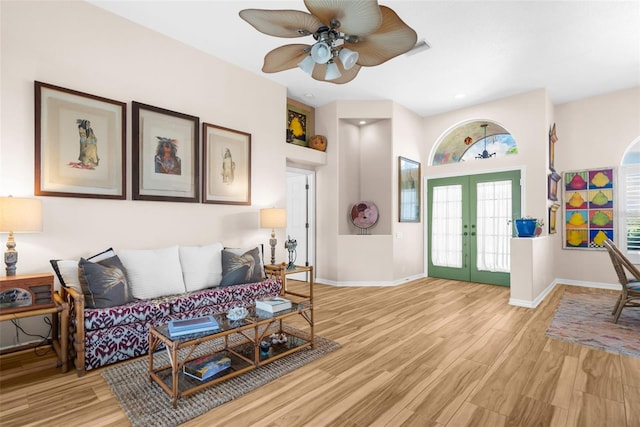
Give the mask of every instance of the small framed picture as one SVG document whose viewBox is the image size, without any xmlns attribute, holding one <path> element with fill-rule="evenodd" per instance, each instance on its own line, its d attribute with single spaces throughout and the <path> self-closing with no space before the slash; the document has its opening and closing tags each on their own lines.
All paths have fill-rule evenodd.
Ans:
<svg viewBox="0 0 640 427">
<path fill-rule="evenodd" d="M 169 201 L 198 203 L 199 199 L 199 118 L 189 115 L 139 103 L 134 101 L 132 105 L 132 173 L 133 200 Z"/>
<path fill-rule="evenodd" d="M 420 222 L 420 190 L 421 168 L 420 163 L 403 157 L 399 157 L 399 173 L 398 178 L 399 192 L 399 222 Z"/>
<path fill-rule="evenodd" d="M 548 199 L 552 201 L 558 201 L 558 183 L 561 177 L 558 173 L 554 172 L 548 174 Z"/>
<path fill-rule="evenodd" d="M 251 134 L 206 123 L 203 123 L 203 193 L 202 197 L 203 203 L 245 205 L 251 205 Z"/>
<path fill-rule="evenodd" d="M 287 99 L 286 132 L 286 141 L 293 144 L 308 147 L 310 138 L 314 135 L 315 129 L 315 117 L 314 119 L 315 112 L 314 108 L 299 102 L 292 99 Z"/>
<path fill-rule="evenodd" d="M 555 144 L 558 139 L 556 132 L 556 124 L 554 123 L 550 129 L 549 134 L 549 169 L 555 172 Z"/>
<path fill-rule="evenodd" d="M 35 81 L 35 195 L 115 199 L 126 199 L 126 103 Z"/>
<path fill-rule="evenodd" d="M 553 234 L 557 233 L 557 212 L 560 206 L 559 204 L 554 204 L 549 207 L 549 216 L 548 220 L 549 228 L 549 234 Z"/>
</svg>

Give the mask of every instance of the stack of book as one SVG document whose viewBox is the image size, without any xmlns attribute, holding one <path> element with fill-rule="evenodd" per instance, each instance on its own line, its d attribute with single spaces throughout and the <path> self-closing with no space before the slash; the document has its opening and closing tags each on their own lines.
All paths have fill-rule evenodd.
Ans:
<svg viewBox="0 0 640 427">
<path fill-rule="evenodd" d="M 226 356 L 213 354 L 202 357 L 186 363 L 183 367 L 183 372 L 187 375 L 202 381 L 206 380 L 218 373 L 230 367 L 231 365 L 231 359 Z"/>
<path fill-rule="evenodd" d="M 264 311 L 271 313 L 275 313 L 284 310 L 291 309 L 292 305 L 291 301 L 280 297 L 271 297 L 263 299 L 256 300 L 256 309 Z"/>
<path fill-rule="evenodd" d="M 211 316 L 205 316 L 196 318 L 177 320 L 173 320 L 168 323 L 168 328 L 171 338 L 174 338 L 191 334 L 209 332 L 214 332 L 220 329 L 218 322 Z"/>
</svg>

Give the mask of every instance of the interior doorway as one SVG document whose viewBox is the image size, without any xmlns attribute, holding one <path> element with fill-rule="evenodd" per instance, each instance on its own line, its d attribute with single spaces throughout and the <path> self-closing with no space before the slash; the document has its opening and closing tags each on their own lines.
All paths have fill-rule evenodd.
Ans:
<svg viewBox="0 0 640 427">
<path fill-rule="evenodd" d="M 286 193 L 287 207 L 287 225 L 286 230 L 287 238 L 295 239 L 297 243 L 295 257 L 296 255 L 295 263 L 298 265 L 311 265 L 315 266 L 315 171 L 299 168 L 287 167 L 287 189 Z M 301 280 L 306 280 L 306 272 L 289 276 L 291 278 Z"/>
<path fill-rule="evenodd" d="M 513 234 L 512 219 L 520 216 L 521 203 L 520 170 L 436 179 L 428 179 L 427 207 L 428 213 L 428 275 L 434 277 L 510 286 L 510 240 Z"/>
</svg>

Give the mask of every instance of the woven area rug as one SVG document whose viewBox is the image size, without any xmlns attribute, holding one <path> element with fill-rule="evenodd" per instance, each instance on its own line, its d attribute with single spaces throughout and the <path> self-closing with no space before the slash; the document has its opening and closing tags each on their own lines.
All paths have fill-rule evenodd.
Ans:
<svg viewBox="0 0 640 427">
<path fill-rule="evenodd" d="M 177 409 L 173 409 L 170 396 L 157 384 L 147 381 L 148 357 L 142 357 L 132 361 L 118 364 L 104 369 L 102 374 L 133 426 L 176 426 L 209 411 L 214 408 L 253 390 L 273 380 L 340 348 L 338 343 L 315 335 L 315 348 L 302 350 L 236 377 L 179 399 Z M 164 350 L 154 355 L 154 363 L 168 361 Z M 214 340 L 212 346 L 220 346 L 219 340 Z M 306 335 L 301 331 L 296 331 L 301 336 Z M 201 353 L 208 349 L 202 349 Z"/>
<path fill-rule="evenodd" d="M 617 324 L 613 323 L 612 311 L 619 294 L 607 291 L 574 288 L 568 287 L 565 292 L 555 312 L 554 317 L 546 332 L 547 337 L 570 342 L 614 353 L 640 358 L 640 309 L 624 308 Z"/>
</svg>

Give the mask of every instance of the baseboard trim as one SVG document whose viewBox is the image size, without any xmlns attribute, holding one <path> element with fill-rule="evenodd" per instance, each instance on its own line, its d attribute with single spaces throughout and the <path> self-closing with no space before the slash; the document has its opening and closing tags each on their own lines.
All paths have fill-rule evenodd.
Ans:
<svg viewBox="0 0 640 427">
<path fill-rule="evenodd" d="M 424 274 L 416 274 L 418 275 L 411 276 L 393 281 L 375 281 L 377 282 L 369 281 L 334 281 L 321 278 L 315 278 L 314 283 L 324 284 L 332 286 L 341 287 L 370 287 L 397 286 L 408 282 L 426 277 Z"/>
<path fill-rule="evenodd" d="M 611 290 L 618 290 L 620 289 L 619 285 L 599 282 L 590 282 L 567 279 L 561 279 L 555 278 L 546 289 L 532 301 L 510 298 L 509 303 L 511 305 L 535 309 L 553 290 L 558 285 L 565 285 L 592 288 Z"/>
</svg>

